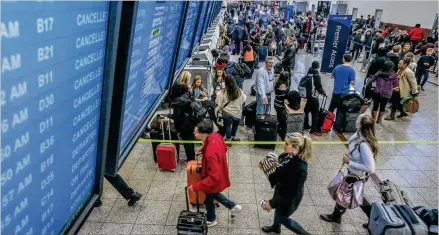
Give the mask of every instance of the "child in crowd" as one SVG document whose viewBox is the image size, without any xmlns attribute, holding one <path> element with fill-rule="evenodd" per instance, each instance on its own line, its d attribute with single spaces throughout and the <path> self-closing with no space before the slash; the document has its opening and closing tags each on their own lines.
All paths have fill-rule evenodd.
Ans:
<svg viewBox="0 0 439 235">
<path fill-rule="evenodd" d="M 203 102 L 208 100 L 207 95 L 207 90 L 203 87 L 202 83 L 201 76 L 197 75 L 197 77 L 196 75 L 192 84 L 192 93 L 195 100 L 201 101 Z"/>
</svg>

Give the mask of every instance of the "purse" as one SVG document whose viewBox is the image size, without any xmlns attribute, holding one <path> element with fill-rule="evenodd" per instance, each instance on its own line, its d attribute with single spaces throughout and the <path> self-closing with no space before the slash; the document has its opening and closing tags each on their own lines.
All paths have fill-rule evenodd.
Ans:
<svg viewBox="0 0 439 235">
<path fill-rule="evenodd" d="M 361 179 L 359 176 L 352 174 L 345 175 L 345 174 L 342 170 L 344 162 L 336 175 L 327 187 L 330 195 L 332 199 L 336 201 L 336 203 L 343 207 L 347 209 L 353 209 L 358 207 L 363 204 L 364 196 L 364 183 L 368 180 L 369 175 L 367 174 L 365 179 Z M 365 141 L 357 138 L 357 142 L 354 148 L 350 154 L 354 151 L 359 149 L 361 142 Z"/>
<path fill-rule="evenodd" d="M 217 113 L 217 117 L 216 124 L 221 127 L 225 126 L 224 125 L 223 116 L 223 110 L 230 102 L 231 101 L 227 101 L 225 105 L 221 107 L 218 108 Z"/>
</svg>

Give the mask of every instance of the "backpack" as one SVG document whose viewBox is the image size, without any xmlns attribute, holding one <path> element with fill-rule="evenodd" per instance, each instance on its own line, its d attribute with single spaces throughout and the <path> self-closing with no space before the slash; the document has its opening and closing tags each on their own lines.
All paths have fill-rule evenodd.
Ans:
<svg viewBox="0 0 439 235">
<path fill-rule="evenodd" d="M 241 62 L 242 63 L 235 63 L 235 67 L 239 75 L 243 77 L 250 76 L 251 74 L 251 70 L 246 64 Z"/>
<path fill-rule="evenodd" d="M 315 90 L 313 78 L 313 74 L 309 74 L 311 73 L 308 74 L 300 80 L 298 87 L 298 92 L 301 97 L 305 98 L 309 97 L 309 94 L 307 94 L 307 89 L 308 83 L 311 79 L 311 96 L 315 98 L 318 97 L 318 96 Z"/>
<path fill-rule="evenodd" d="M 192 118 L 195 123 L 199 123 L 200 122 L 206 117 L 207 111 L 207 110 L 200 101 L 195 100 L 193 101 L 192 101 L 190 105 L 192 109 Z"/>
</svg>

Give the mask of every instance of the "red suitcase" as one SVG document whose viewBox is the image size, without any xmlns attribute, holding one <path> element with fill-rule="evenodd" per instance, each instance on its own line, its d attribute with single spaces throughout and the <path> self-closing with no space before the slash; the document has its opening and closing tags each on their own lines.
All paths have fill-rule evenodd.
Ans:
<svg viewBox="0 0 439 235">
<path fill-rule="evenodd" d="M 157 163 L 159 170 L 166 171 L 175 171 L 177 163 L 177 152 L 176 147 L 174 144 L 168 143 L 162 143 L 160 144 L 159 144 L 156 150 L 157 159 Z M 160 124 L 164 137 L 164 122 L 167 122 L 168 126 L 169 136 L 171 136 L 171 127 L 169 118 L 165 118 L 163 119 L 162 119 Z"/>
<path fill-rule="evenodd" d="M 333 112 L 328 111 L 326 117 L 325 116 L 324 121 L 322 127 L 322 131 L 325 132 L 329 132 L 331 129 L 333 125 L 335 118 L 335 116 Z"/>
</svg>

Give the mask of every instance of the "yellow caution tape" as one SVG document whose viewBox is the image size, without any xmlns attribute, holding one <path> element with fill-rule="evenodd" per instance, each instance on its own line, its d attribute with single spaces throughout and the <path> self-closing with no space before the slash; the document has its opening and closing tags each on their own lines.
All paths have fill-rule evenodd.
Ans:
<svg viewBox="0 0 439 235">
<path fill-rule="evenodd" d="M 388 144 L 392 145 L 401 144 L 417 144 L 430 145 L 439 144 L 438 140 L 411 140 L 407 141 L 379 141 L 379 144 Z M 169 141 L 171 140 L 148 139 L 139 138 L 138 142 L 151 143 L 166 143 L 181 144 L 190 143 L 197 144 L 201 144 L 201 141 L 183 140 L 175 140 Z M 263 145 L 280 145 L 284 143 L 283 141 L 224 141 L 228 144 L 239 145 L 256 145 L 254 144 Z M 312 144 L 323 145 L 345 145 L 349 143 L 346 141 L 313 141 Z"/>
</svg>

